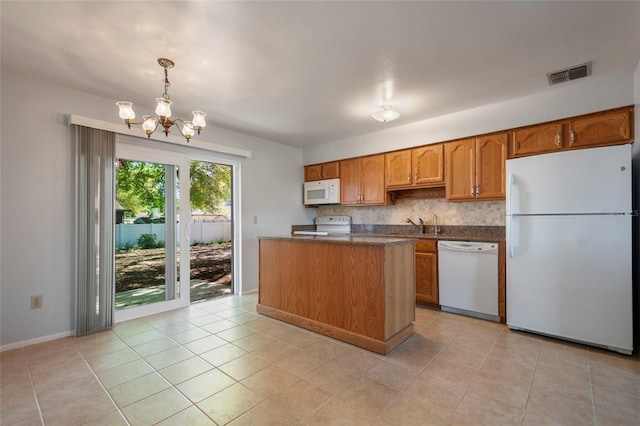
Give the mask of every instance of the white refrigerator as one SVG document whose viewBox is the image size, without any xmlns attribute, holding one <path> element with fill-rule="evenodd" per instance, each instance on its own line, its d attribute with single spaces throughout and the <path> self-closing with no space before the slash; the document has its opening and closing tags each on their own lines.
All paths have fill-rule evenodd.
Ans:
<svg viewBox="0 0 640 426">
<path fill-rule="evenodd" d="M 629 355 L 633 350 L 632 271 L 631 144 L 561 152 L 508 160 L 506 166 L 507 185 L 506 228 L 507 259 L 506 274 L 507 325 L 512 329 L 523 330 L 606 348 Z"/>
</svg>

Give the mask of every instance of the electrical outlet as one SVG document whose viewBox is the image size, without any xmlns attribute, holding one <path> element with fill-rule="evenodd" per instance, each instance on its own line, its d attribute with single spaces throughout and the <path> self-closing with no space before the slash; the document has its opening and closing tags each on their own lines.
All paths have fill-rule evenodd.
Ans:
<svg viewBox="0 0 640 426">
<path fill-rule="evenodd" d="M 31 296 L 31 309 L 37 309 L 42 308 L 43 304 L 43 296 L 41 295 Z"/>
<path fill-rule="evenodd" d="M 258 222 L 258 216 L 253 216 L 253 224 L 257 224 Z"/>
</svg>

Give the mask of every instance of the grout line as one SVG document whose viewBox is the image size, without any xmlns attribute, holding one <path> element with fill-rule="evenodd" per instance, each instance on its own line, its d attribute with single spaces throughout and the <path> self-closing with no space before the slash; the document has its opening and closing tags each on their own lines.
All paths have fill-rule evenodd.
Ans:
<svg viewBox="0 0 640 426">
<path fill-rule="evenodd" d="M 461 397 L 451 412 L 448 418 L 447 424 L 450 424 L 453 420 L 457 411 L 474 381 L 479 372 L 482 368 L 487 360 L 491 352 L 494 348 L 499 336 L 505 331 L 501 331 L 495 339 L 483 359 L 482 362 L 473 375 L 470 382 L 466 387 Z M 468 325 L 467 325 L 455 336 L 457 337 L 466 329 Z M 454 337 L 452 341 L 456 338 Z"/>
<path fill-rule="evenodd" d="M 38 412 L 42 425 L 45 425 L 43 413 L 40 404 L 39 400 L 33 379 L 30 365 L 27 361 L 25 352 L 23 346 L 20 350 L 22 354 L 23 360 L 28 370 L 29 378 L 31 385 L 33 394 Z"/>
<path fill-rule="evenodd" d="M 79 354 L 86 366 L 90 371 L 93 376 L 99 384 L 102 389 L 114 406 L 116 410 L 121 417 L 127 425 L 131 426 L 131 425 L 119 406 L 114 400 L 102 382 L 98 377 L 93 369 L 77 346 L 75 345 L 75 341 L 71 342 L 78 355 Z M 115 335 L 118 339 L 123 340 L 110 330 L 107 331 Z"/>
<path fill-rule="evenodd" d="M 527 395 L 524 406 L 522 410 L 522 415 L 520 423 L 520 425 L 522 425 L 524 421 L 524 417 L 526 413 L 526 410 L 529 400 L 533 383 L 534 378 L 541 349 L 542 349 L 542 345 L 539 345 L 537 348 L 535 357 L 534 364 L 529 383 Z"/>
<path fill-rule="evenodd" d="M 589 352 L 588 350 L 587 362 L 589 374 L 589 387 L 591 400 L 592 404 L 593 422 L 594 426 L 597 426 L 597 419 L 595 402 L 595 398 L 593 384 L 591 364 L 591 357 Z"/>
</svg>

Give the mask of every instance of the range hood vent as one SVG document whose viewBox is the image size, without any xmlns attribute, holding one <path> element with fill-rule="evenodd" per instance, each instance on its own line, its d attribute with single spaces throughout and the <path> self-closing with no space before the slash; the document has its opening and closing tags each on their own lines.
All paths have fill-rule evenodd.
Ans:
<svg viewBox="0 0 640 426">
<path fill-rule="evenodd" d="M 554 85 L 560 83 L 585 77 L 591 75 L 592 62 L 588 62 L 580 65 L 575 66 L 561 70 L 553 72 L 547 73 L 547 77 L 550 85 Z"/>
</svg>

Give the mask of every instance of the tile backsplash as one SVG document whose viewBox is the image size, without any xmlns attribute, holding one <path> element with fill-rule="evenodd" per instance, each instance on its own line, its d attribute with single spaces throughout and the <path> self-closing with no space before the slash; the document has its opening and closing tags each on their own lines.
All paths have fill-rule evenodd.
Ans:
<svg viewBox="0 0 640 426">
<path fill-rule="evenodd" d="M 417 223 L 419 218 L 423 218 L 426 224 L 433 225 L 435 215 L 437 215 L 439 225 L 495 226 L 505 226 L 505 220 L 506 206 L 505 201 L 450 202 L 444 199 L 399 199 L 394 205 L 384 206 L 359 207 L 339 206 L 322 206 L 317 209 L 316 216 L 327 215 L 351 215 L 354 224 L 391 224 L 395 225 L 406 224 L 406 219 L 410 218 Z"/>
</svg>

